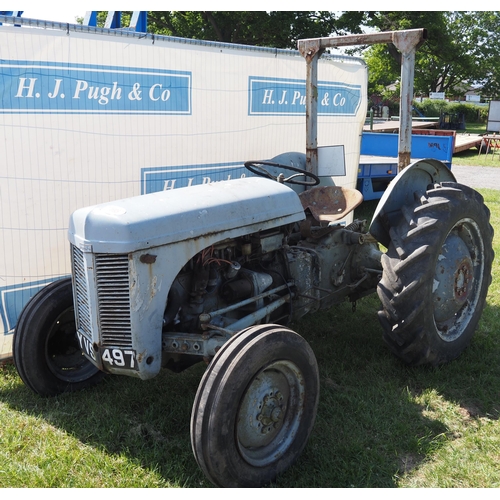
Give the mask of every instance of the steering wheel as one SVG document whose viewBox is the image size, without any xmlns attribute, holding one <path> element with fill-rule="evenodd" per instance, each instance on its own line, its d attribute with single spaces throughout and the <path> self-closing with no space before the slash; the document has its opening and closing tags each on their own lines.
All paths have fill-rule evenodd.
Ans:
<svg viewBox="0 0 500 500">
<path fill-rule="evenodd" d="M 315 186 L 320 183 L 320 179 L 315 174 L 299 168 L 278 163 L 267 161 L 248 161 L 243 164 L 248 170 L 257 175 L 262 177 L 266 177 L 281 183 L 285 183 L 309 186 Z M 266 169 L 262 166 L 269 166 L 292 171 L 297 173 L 285 178 L 281 172 L 277 177 L 273 175 Z M 308 177 L 313 180 L 296 180 L 296 178 L 301 176 Z"/>
</svg>

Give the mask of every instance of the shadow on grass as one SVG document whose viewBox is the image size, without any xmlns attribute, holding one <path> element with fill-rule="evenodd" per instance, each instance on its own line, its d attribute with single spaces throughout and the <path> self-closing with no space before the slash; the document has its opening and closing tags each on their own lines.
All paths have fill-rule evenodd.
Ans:
<svg viewBox="0 0 500 500">
<path fill-rule="evenodd" d="M 375 295 L 361 300 L 355 314 L 347 302 L 305 319 L 292 327 L 308 340 L 316 354 L 320 370 L 321 390 L 317 421 L 308 445 L 296 464 L 280 477 L 274 487 L 395 487 L 398 478 L 429 458 L 453 433 L 444 423 L 426 414 L 424 405 L 415 403 L 415 396 L 431 388 L 444 398 L 457 403 L 472 417 L 499 418 L 498 397 L 500 390 L 500 346 L 493 325 L 483 321 L 470 348 L 456 361 L 439 368 L 408 368 L 394 357 L 383 343 L 376 315 L 378 300 Z M 204 369 L 200 364 L 178 375 L 166 371 L 150 381 L 111 376 L 94 389 L 43 400 L 21 384 L 0 393 L 1 400 L 12 408 L 42 418 L 88 445 L 110 454 L 125 455 L 135 463 L 160 475 L 166 485 L 189 487 L 210 486 L 199 469 L 191 452 L 189 429 L 191 405 Z M 494 318 L 499 311 L 488 310 L 487 318 Z"/>
<path fill-rule="evenodd" d="M 333 309 L 321 317 L 300 326 L 298 331 L 306 336 L 312 326 L 317 333 L 311 344 L 321 345 L 317 352 L 322 373 L 321 404 L 317 423 L 312 440 L 301 463 L 300 474 L 308 473 L 309 479 L 300 485 L 335 487 L 393 487 L 402 475 L 432 458 L 433 453 L 445 443 L 454 439 L 454 431 L 448 428 L 442 420 L 430 415 L 424 403 L 414 403 L 420 395 L 431 391 L 444 400 L 459 405 L 463 417 L 471 420 L 483 417 L 498 419 L 500 408 L 498 401 L 500 386 L 500 347 L 496 329 L 482 321 L 470 347 L 455 361 L 439 367 L 408 367 L 393 356 L 382 341 L 376 318 L 377 300 L 369 297 L 366 305 L 349 318 L 341 317 L 349 313 L 348 308 Z M 324 463 L 316 460 L 313 452 L 317 450 L 329 449 L 328 460 Z M 330 333 L 325 333 L 324 320 L 331 321 Z M 327 482 L 327 468 L 337 471 Z M 486 315 L 491 317 L 492 309 L 488 305 Z M 335 340 L 327 340 L 328 335 L 334 336 Z M 322 478 L 314 482 L 315 476 Z"/>
</svg>

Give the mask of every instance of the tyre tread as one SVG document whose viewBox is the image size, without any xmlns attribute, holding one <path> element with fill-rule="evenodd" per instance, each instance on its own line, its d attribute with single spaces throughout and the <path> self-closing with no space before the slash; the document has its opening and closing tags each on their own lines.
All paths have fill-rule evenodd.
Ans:
<svg viewBox="0 0 500 500">
<path fill-rule="evenodd" d="M 381 302 L 382 308 L 378 315 L 383 331 L 383 338 L 393 352 L 405 362 L 412 365 L 423 364 L 435 365 L 454 359 L 460 353 L 450 349 L 447 353 L 445 348 L 433 340 L 433 332 L 436 328 L 427 303 L 431 294 L 435 270 L 436 248 L 444 232 L 451 230 L 454 218 L 462 217 L 464 211 L 472 214 L 478 219 L 485 248 L 484 263 L 484 275 L 481 293 L 485 295 L 478 302 L 479 313 L 474 320 L 477 323 L 484 304 L 487 288 L 491 280 L 491 267 L 494 253 L 492 248 L 493 228 L 489 222 L 490 213 L 480 193 L 467 186 L 451 182 L 447 182 L 440 185 L 431 186 L 425 194 L 415 193 L 413 205 L 403 207 L 396 226 L 390 228 L 391 241 L 387 252 L 382 258 L 383 275 L 377 290 Z M 476 324 L 471 324 L 470 330 L 475 329 Z"/>
</svg>

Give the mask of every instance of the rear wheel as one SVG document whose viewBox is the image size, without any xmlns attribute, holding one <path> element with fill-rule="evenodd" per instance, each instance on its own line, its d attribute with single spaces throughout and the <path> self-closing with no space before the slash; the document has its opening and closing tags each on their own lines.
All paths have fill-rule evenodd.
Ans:
<svg viewBox="0 0 500 500">
<path fill-rule="evenodd" d="M 213 360 L 203 377 L 196 396 L 191 419 L 191 440 L 195 458 L 208 479 L 217 486 L 228 487 L 259 487 L 271 482 L 297 459 L 308 441 L 316 415 L 319 392 L 319 376 L 315 356 L 306 341 L 292 330 L 276 325 L 261 325 L 242 331 L 225 344 Z"/>
<path fill-rule="evenodd" d="M 383 308 L 379 313 L 379 318 L 384 329 L 384 338 L 393 352 L 409 364 L 440 364 L 456 358 L 469 344 L 482 314 L 491 277 L 491 270 L 494 253 L 492 247 L 493 230 L 489 222 L 490 213 L 479 193 L 469 187 L 450 182 L 435 186 L 420 195 L 416 194 L 413 206 L 404 206 L 398 224 L 390 229 L 391 241 L 387 253 L 382 256 L 383 276 L 377 289 Z"/>
<path fill-rule="evenodd" d="M 23 382 L 35 392 L 43 396 L 50 396 L 82 389 L 95 384 L 100 381 L 103 375 L 82 353 L 77 340 L 71 279 L 66 278 L 52 283 L 40 290 L 28 303 L 22 311 L 15 329 L 13 343 L 13 357 L 16 368 Z"/>
</svg>

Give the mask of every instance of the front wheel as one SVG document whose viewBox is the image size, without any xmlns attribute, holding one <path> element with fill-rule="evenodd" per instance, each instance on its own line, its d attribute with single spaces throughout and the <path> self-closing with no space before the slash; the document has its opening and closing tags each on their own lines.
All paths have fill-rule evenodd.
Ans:
<svg viewBox="0 0 500 500">
<path fill-rule="evenodd" d="M 383 308 L 379 313 L 379 318 L 384 330 L 384 339 L 394 353 L 410 365 L 427 364 L 436 365 L 450 361 L 460 355 L 470 342 L 482 314 L 491 278 L 491 271 L 494 254 L 492 246 L 493 230 L 489 222 L 490 213 L 479 193 L 467 186 L 451 182 L 446 182 L 430 188 L 424 193 L 416 194 L 413 206 L 403 206 L 398 223 L 390 229 L 391 240 L 387 253 L 382 256 L 383 276 L 378 287 L 378 294 Z"/>
<path fill-rule="evenodd" d="M 85 358 L 79 346 L 76 334 L 71 277 L 54 282 L 43 288 L 27 303 L 20 316 L 14 332 L 13 345 L 14 364 L 23 382 L 35 392 L 43 396 L 52 396 L 65 392 L 70 392 L 88 387 L 100 381 L 103 375 L 90 361 Z"/>
<path fill-rule="evenodd" d="M 289 329 L 276 325 L 260 325 L 242 331 L 225 344 L 212 361 L 201 382 L 194 402 L 191 420 L 191 441 L 195 458 L 208 479 L 217 486 L 228 487 L 258 487 L 270 483 L 293 463 L 300 454 L 308 441 L 316 415 L 319 392 L 319 376 L 315 357 L 309 345 L 301 336 Z"/>
</svg>

